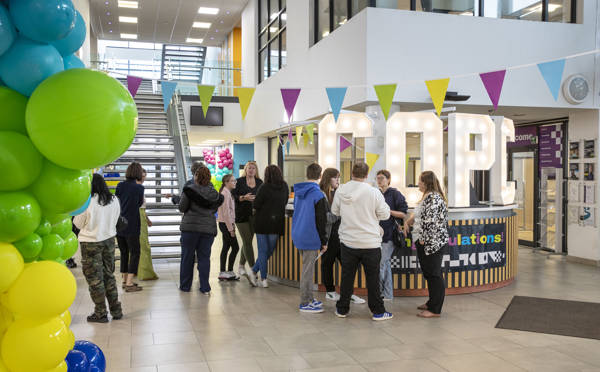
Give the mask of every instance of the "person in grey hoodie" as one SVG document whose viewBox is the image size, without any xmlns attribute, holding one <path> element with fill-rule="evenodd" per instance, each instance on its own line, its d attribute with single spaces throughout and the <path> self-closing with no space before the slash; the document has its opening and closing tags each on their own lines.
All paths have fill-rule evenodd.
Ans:
<svg viewBox="0 0 600 372">
<path fill-rule="evenodd" d="M 217 232 L 217 227 L 215 214 L 219 206 L 223 203 L 224 197 L 214 187 L 210 181 L 211 176 L 208 168 L 203 166 L 198 169 L 194 176 L 195 183 L 184 187 L 179 205 L 180 212 L 184 213 L 180 226 L 181 234 L 181 245 L 182 249 L 180 269 L 180 291 L 190 292 L 193 279 L 193 271 L 195 258 L 197 257 L 200 286 L 200 291 L 206 295 L 210 294 L 209 278 L 211 247 Z"/>
<path fill-rule="evenodd" d="M 378 222 L 390 218 L 390 209 L 380 191 L 365 182 L 368 175 L 369 169 L 367 164 L 360 162 L 353 165 L 351 181 L 339 187 L 335 194 L 331 209 L 332 213 L 341 217 L 339 232 L 341 247 L 341 256 L 342 270 L 340 290 L 340 298 L 336 305 L 336 315 L 343 318 L 348 314 L 357 270 L 362 262 L 364 269 L 367 283 L 368 297 L 368 305 L 373 315 L 372 319 L 377 321 L 391 319 L 393 315 L 386 311 L 380 292 L 379 270 L 381 257 L 381 229 Z"/>
</svg>

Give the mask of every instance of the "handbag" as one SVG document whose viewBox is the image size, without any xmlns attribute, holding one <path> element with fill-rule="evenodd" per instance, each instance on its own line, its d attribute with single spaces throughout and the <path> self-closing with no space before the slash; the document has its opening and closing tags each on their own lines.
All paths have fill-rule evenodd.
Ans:
<svg viewBox="0 0 600 372">
<path fill-rule="evenodd" d="M 117 221 L 116 228 L 118 234 L 128 228 L 128 220 L 124 217 L 120 215 Z"/>
<path fill-rule="evenodd" d="M 405 238 L 404 233 L 402 230 L 402 228 L 398 223 L 396 219 L 394 217 L 394 221 L 395 227 L 393 230 L 392 236 L 392 240 L 395 246 L 400 250 L 402 250 L 406 248 L 406 242 Z"/>
</svg>

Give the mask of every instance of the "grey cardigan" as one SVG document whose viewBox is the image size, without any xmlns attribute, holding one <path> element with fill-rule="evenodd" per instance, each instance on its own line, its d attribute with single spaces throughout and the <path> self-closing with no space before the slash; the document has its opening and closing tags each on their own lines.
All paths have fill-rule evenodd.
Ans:
<svg viewBox="0 0 600 372">
<path fill-rule="evenodd" d="M 196 232 L 211 235 L 217 235 L 217 229 L 215 213 L 217 212 L 218 207 L 222 204 L 224 199 L 223 195 L 217 192 L 212 184 L 202 186 L 195 184 L 184 186 L 179 205 L 180 212 L 184 213 L 180 227 L 181 232 Z"/>
</svg>

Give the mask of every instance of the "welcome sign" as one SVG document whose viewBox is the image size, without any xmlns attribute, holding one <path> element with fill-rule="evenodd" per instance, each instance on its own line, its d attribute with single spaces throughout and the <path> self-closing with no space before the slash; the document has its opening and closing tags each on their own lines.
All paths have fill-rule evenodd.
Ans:
<svg viewBox="0 0 600 372">
<path fill-rule="evenodd" d="M 504 223 L 448 226 L 449 235 L 448 244 L 443 248 L 443 268 L 448 271 L 457 272 L 468 270 L 478 270 L 506 266 L 506 236 Z M 403 274 L 421 272 L 416 254 L 410 236 L 406 238 L 407 249 L 402 250 L 396 249 L 392 258 L 392 273 Z"/>
</svg>

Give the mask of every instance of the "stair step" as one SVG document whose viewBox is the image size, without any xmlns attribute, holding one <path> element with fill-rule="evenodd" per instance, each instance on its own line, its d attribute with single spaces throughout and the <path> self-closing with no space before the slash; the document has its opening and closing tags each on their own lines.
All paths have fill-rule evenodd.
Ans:
<svg viewBox="0 0 600 372">
<path fill-rule="evenodd" d="M 153 226 L 176 226 L 180 225 L 180 221 L 155 221 L 157 222 L 153 222 Z"/>
<path fill-rule="evenodd" d="M 169 152 L 171 153 L 175 150 L 172 148 L 165 148 L 147 147 L 143 147 L 140 146 L 136 147 L 130 147 L 127 151 L 127 152 L 136 151 L 145 151 L 164 152 Z"/>
<path fill-rule="evenodd" d="M 154 212 L 147 212 L 150 213 L 156 213 L 153 215 L 181 215 L 181 213 L 177 210 L 177 206 L 173 204 L 172 203 L 169 198 L 163 203 L 147 203 L 146 205 L 146 209 L 149 210 L 160 210 L 165 213 L 159 213 L 158 211 Z M 172 211 L 167 211 L 170 209 Z"/>
<path fill-rule="evenodd" d="M 150 242 L 150 246 L 153 247 L 176 247 L 180 246 L 180 242 L 178 241 L 172 241 L 168 242 Z"/>
<path fill-rule="evenodd" d="M 150 134 L 136 133 L 136 135 L 135 137 L 139 139 L 140 138 L 150 138 L 167 139 L 171 140 L 171 136 L 170 135 L 160 134 Z"/>
<path fill-rule="evenodd" d="M 166 181 L 175 182 L 179 180 L 176 178 L 149 177 L 148 177 L 144 180 L 147 181 Z M 125 179 L 125 177 L 105 177 L 106 180 L 117 181 L 124 181 Z"/>
<path fill-rule="evenodd" d="M 153 236 L 157 237 L 158 236 L 179 236 L 181 232 L 179 231 L 181 230 L 170 230 L 168 231 L 149 231 L 148 235 L 149 237 Z"/>
<path fill-rule="evenodd" d="M 145 164 L 149 165 L 162 166 L 166 166 L 175 167 L 176 165 L 175 163 L 167 162 L 159 162 L 145 161 L 143 160 L 139 162 L 143 165 Z M 116 161 L 109 164 L 110 165 L 123 165 L 127 166 L 132 162 L 128 161 L 120 161 Z"/>
<path fill-rule="evenodd" d="M 140 159 L 138 160 L 147 159 L 168 159 L 173 158 L 173 155 L 171 154 L 162 155 L 158 154 L 128 154 L 126 153 L 122 155 L 120 159 L 131 159 L 135 160 Z"/>
</svg>

